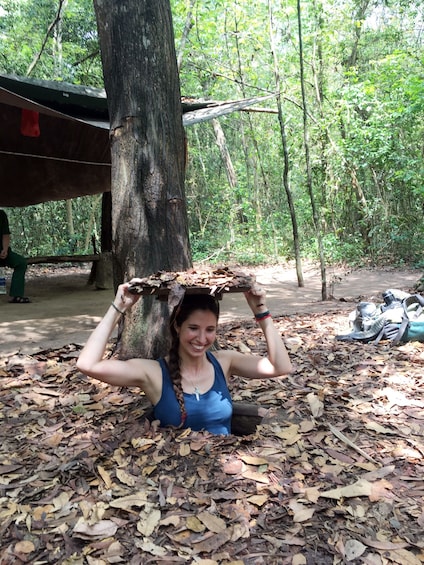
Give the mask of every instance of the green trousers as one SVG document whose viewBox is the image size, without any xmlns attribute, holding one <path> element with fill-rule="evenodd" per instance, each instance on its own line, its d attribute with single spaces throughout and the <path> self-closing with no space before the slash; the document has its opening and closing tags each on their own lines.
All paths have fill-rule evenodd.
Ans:
<svg viewBox="0 0 424 565">
<path fill-rule="evenodd" d="M 27 259 L 21 255 L 14 252 L 9 248 L 8 254 L 5 260 L 0 260 L 0 267 L 9 267 L 13 269 L 13 273 L 10 288 L 9 295 L 12 297 L 21 297 L 25 296 L 25 275 L 27 267 Z"/>
</svg>

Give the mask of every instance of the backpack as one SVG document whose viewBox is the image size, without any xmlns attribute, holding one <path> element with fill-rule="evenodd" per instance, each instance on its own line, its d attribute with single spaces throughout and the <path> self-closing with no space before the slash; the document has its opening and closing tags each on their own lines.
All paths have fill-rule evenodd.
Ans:
<svg viewBox="0 0 424 565">
<path fill-rule="evenodd" d="M 412 295 L 396 289 L 390 289 L 383 293 L 384 304 L 377 305 L 371 302 L 361 302 L 357 305 L 356 310 L 349 315 L 349 322 L 352 331 L 345 335 L 337 335 L 335 339 L 343 341 L 358 341 L 377 344 L 382 340 L 388 340 L 393 344 L 410 341 L 419 341 L 424 342 L 424 296 L 417 294 Z"/>
</svg>

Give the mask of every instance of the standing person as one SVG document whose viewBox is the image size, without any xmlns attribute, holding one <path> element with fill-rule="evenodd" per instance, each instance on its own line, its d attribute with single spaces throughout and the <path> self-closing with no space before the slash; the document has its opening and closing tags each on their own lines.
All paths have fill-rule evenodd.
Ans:
<svg viewBox="0 0 424 565">
<path fill-rule="evenodd" d="M 127 360 L 103 359 L 108 340 L 121 315 L 133 306 L 140 296 L 132 294 L 128 290 L 130 282 L 119 285 L 115 298 L 104 317 L 89 338 L 78 359 L 77 366 L 80 371 L 99 380 L 115 386 L 139 387 L 153 405 L 155 419 L 160 421 L 161 426 L 174 426 L 208 431 L 215 434 L 231 434 L 232 404 L 227 381 L 232 374 L 254 379 L 278 377 L 290 373 L 292 367 L 287 351 L 265 304 L 265 291 L 255 284 L 245 295 L 256 320 L 264 334 L 267 346 L 268 357 L 240 353 L 233 350 L 217 350 L 212 353 L 210 349 L 215 342 L 219 312 L 219 303 L 213 296 L 205 294 L 186 294 L 179 305 L 175 307 L 170 319 L 171 344 L 167 357 L 156 360 L 136 358 Z"/>
<path fill-rule="evenodd" d="M 27 267 L 27 262 L 26 258 L 12 251 L 10 247 L 11 235 L 7 214 L 4 210 L 0 209 L 0 267 L 6 266 L 13 269 L 12 279 L 9 292 L 10 298 L 9 302 L 14 303 L 28 303 L 30 302 L 29 298 L 25 297 L 25 275 Z"/>
</svg>

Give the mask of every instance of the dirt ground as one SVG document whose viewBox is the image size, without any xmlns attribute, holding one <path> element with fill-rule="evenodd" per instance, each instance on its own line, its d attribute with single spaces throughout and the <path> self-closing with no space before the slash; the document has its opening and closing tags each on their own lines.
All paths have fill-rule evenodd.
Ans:
<svg viewBox="0 0 424 565">
<path fill-rule="evenodd" d="M 28 268 L 26 293 L 31 299 L 31 304 L 8 304 L 8 296 L 0 297 L 0 328 L 1 334 L 0 355 L 15 353 L 29 354 L 48 349 L 54 349 L 70 343 L 83 344 L 108 307 L 113 297 L 113 290 L 97 290 L 88 284 L 90 265 L 74 267 L 56 267 L 38 265 Z M 341 268 L 328 270 L 327 277 L 331 301 L 321 302 L 321 281 L 319 267 L 315 265 L 303 265 L 304 287 L 298 288 L 295 269 L 276 265 L 255 269 L 256 278 L 267 290 L 269 308 L 275 316 L 327 311 L 332 312 L 353 310 L 356 302 L 362 299 L 381 301 L 381 293 L 388 288 L 397 288 L 410 292 L 423 273 L 412 269 L 363 269 L 349 271 Z M 221 322 L 250 318 L 251 314 L 242 294 L 226 294 L 221 303 Z"/>
</svg>

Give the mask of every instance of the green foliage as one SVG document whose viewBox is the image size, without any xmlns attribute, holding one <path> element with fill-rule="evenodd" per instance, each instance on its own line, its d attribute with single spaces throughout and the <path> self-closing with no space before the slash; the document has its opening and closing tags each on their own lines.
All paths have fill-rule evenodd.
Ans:
<svg viewBox="0 0 424 565">
<path fill-rule="evenodd" d="M 334 264 L 345 263 L 353 265 L 358 265 L 363 263 L 364 253 L 364 243 L 360 233 L 345 235 L 341 238 L 332 233 L 327 233 L 323 239 L 323 244 L 326 262 L 330 264 Z M 316 255 L 317 251 L 317 244 L 316 240 L 312 240 L 311 243 Z"/>
<path fill-rule="evenodd" d="M 83 197 L 73 200 L 73 223 L 78 229 L 78 233 L 71 233 L 67 216 L 66 205 L 64 201 L 52 202 L 21 208 L 11 208 L 7 209 L 12 236 L 12 245 L 14 250 L 27 256 L 44 255 L 60 255 L 93 253 L 91 239 L 92 235 L 97 239 L 97 228 L 100 224 L 100 210 L 98 198 L 92 197 Z"/>
<path fill-rule="evenodd" d="M 46 42 L 40 58 L 31 75 L 36 78 L 61 80 L 89 86 L 103 86 L 102 72 L 93 4 L 91 0 L 68 0 L 60 24 L 61 38 L 59 47 L 55 42 L 54 30 L 47 35 L 47 31 L 56 18 L 59 3 L 48 0 L 0 0 L 0 46 L 2 55 L 0 59 L 0 72 L 22 76 L 26 76 L 32 62 L 41 51 L 46 38 Z"/>
</svg>

